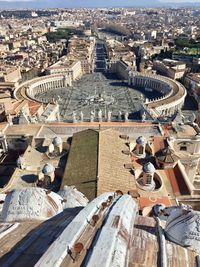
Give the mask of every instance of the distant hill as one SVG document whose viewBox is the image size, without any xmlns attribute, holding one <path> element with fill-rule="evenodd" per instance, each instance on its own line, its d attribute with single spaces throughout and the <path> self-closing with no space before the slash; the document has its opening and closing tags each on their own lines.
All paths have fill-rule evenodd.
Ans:
<svg viewBox="0 0 200 267">
<path fill-rule="evenodd" d="M 21 9 L 54 8 L 59 8 L 86 7 L 120 7 L 124 6 L 137 7 L 149 7 L 170 6 L 184 6 L 182 5 L 189 6 L 196 5 L 200 6 L 200 3 L 167 3 L 163 3 L 158 0 L 54 0 L 56 1 L 48 0 L 35 0 L 31 1 L 0 1 L 0 9 Z"/>
<path fill-rule="evenodd" d="M 10 8 L 13 9 L 18 8 L 16 9 L 25 8 L 52 8 L 77 7 L 103 7 L 120 6 L 118 7 L 125 6 L 152 6 L 159 5 L 159 1 L 157 0 L 54 0 L 56 1 L 48 0 L 44 0 L 42 1 L 38 0 L 28 2 L 18 1 L 0 1 L 0 9 Z"/>
</svg>

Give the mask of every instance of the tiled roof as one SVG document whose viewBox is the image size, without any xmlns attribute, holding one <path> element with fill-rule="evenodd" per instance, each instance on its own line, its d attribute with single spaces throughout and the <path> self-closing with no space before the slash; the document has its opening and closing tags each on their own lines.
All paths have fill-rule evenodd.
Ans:
<svg viewBox="0 0 200 267">
<path fill-rule="evenodd" d="M 34 115 L 42 105 L 43 104 L 31 101 L 28 101 L 29 110 L 31 115 Z"/>
<path fill-rule="evenodd" d="M 70 185 L 75 185 L 78 190 L 80 191 L 90 200 L 94 199 L 96 196 L 109 191 L 121 190 L 125 193 L 136 188 L 134 177 L 130 172 L 130 171 L 124 168 L 124 164 L 131 163 L 130 156 L 122 153 L 122 150 L 126 149 L 125 141 L 119 137 L 120 133 L 118 131 L 111 129 L 97 131 L 93 130 L 87 130 L 74 134 L 72 143 L 62 183 L 62 188 L 65 184 Z"/>
<path fill-rule="evenodd" d="M 164 196 L 166 197 L 156 197 L 151 196 L 147 197 L 140 197 L 139 200 L 139 204 L 141 209 L 143 209 L 143 208 L 148 206 L 152 206 L 156 204 L 164 204 L 167 208 L 167 206 L 171 206 L 171 202 L 169 198 L 170 197 Z"/>
<path fill-rule="evenodd" d="M 166 140 L 162 137 L 158 137 L 154 136 L 152 140 L 152 145 L 154 153 L 155 153 L 162 149 L 166 148 Z"/>
<path fill-rule="evenodd" d="M 172 150 L 168 147 L 168 148 L 163 149 L 159 151 L 156 155 L 156 156 L 158 160 L 163 162 L 166 163 L 174 163 L 178 161 L 179 157 L 174 154 Z"/>
<path fill-rule="evenodd" d="M 126 155 L 121 151 L 126 149 L 127 147 L 124 140 L 119 137 L 120 133 L 112 129 L 100 131 L 99 136 L 99 160 L 98 164 L 99 168 L 98 171 L 98 175 L 97 194 L 99 195 L 104 192 L 109 191 L 115 191 L 119 189 L 125 193 L 136 188 L 135 180 L 133 175 L 128 170 L 124 168 L 124 164 L 131 163 L 130 155 Z"/>
</svg>

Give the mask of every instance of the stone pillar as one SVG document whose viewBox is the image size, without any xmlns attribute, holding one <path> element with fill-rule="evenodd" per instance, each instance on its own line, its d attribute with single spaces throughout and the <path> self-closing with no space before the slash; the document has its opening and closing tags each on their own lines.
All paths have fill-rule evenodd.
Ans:
<svg viewBox="0 0 200 267">
<path fill-rule="evenodd" d="M 196 154 L 200 154 L 200 134 L 198 134 L 195 136 L 196 142 L 195 149 L 194 153 Z"/>
<path fill-rule="evenodd" d="M 19 158 L 17 160 L 17 167 L 23 170 L 26 168 L 25 163 L 25 161 L 23 157 L 19 156 Z"/>
<path fill-rule="evenodd" d="M 125 122 L 128 122 L 130 120 L 128 119 L 129 113 L 127 112 L 125 112 L 124 118 Z"/>
<path fill-rule="evenodd" d="M 121 121 L 122 117 L 122 112 L 120 110 L 118 113 L 118 121 Z"/>
<path fill-rule="evenodd" d="M 53 139 L 52 143 L 54 146 L 54 150 L 56 154 L 61 154 L 63 150 L 63 143 L 62 139 L 58 136 L 57 136 Z"/>
<path fill-rule="evenodd" d="M 84 115 L 82 111 L 80 113 L 80 121 L 83 122 L 84 120 Z"/>
<path fill-rule="evenodd" d="M 4 153 L 6 153 L 8 150 L 8 146 L 7 142 L 6 137 L 4 134 L 0 133 L 0 144 L 2 148 Z"/>
<path fill-rule="evenodd" d="M 90 122 L 94 122 L 95 114 L 92 110 L 90 113 Z"/>
<path fill-rule="evenodd" d="M 98 118 L 99 122 L 102 122 L 102 111 L 100 109 L 98 112 Z"/>
<path fill-rule="evenodd" d="M 76 114 L 76 112 L 74 110 L 72 116 L 73 123 L 77 123 Z"/>
<path fill-rule="evenodd" d="M 131 86 L 131 77 L 129 75 L 128 80 L 128 85 Z"/>
<path fill-rule="evenodd" d="M 107 121 L 110 122 L 112 118 L 112 112 L 110 111 L 108 111 Z"/>
</svg>

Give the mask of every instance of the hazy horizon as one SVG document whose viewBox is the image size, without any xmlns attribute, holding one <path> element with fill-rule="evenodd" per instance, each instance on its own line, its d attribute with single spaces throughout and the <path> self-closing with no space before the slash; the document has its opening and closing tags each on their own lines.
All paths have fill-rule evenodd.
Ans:
<svg viewBox="0 0 200 267">
<path fill-rule="evenodd" d="M 158 0 L 158 2 L 169 3 L 169 2 L 176 3 L 185 3 L 190 2 L 192 3 L 199 2 L 200 4 L 200 0 Z M 39 2 L 36 0 L 0 0 L 0 2 Z M 78 1 L 74 0 L 76 1 L 72 0 L 69 0 L 65 1 L 62 2 L 74 3 Z M 108 1 L 110 0 L 107 0 L 103 1 L 100 2 L 105 3 L 103 2 L 107 3 L 110 2 Z M 133 5 L 135 1 L 129 1 L 130 3 L 133 2 Z M 60 1 L 53 1 L 55 3 Z M 84 2 L 85 2 L 85 0 L 81 1 Z M 51 0 L 48 1 L 51 2 Z"/>
<path fill-rule="evenodd" d="M 145 7 L 149 8 L 154 7 L 166 7 L 181 6 L 181 7 L 185 6 L 189 6 L 200 7 L 200 0 L 194 0 L 196 1 L 188 0 L 122 0 L 84 0 L 42 0 L 44 1 L 38 0 L 0 0 L 0 9 L 22 9 L 57 8 L 85 8 L 89 7 L 94 8 L 103 7 L 107 8 L 112 7 Z"/>
</svg>

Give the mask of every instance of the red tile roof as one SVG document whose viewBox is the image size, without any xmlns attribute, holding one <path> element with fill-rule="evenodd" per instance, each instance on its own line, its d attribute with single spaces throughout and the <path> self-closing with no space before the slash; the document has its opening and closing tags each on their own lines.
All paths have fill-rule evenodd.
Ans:
<svg viewBox="0 0 200 267">
<path fill-rule="evenodd" d="M 157 136 L 153 137 L 152 144 L 153 148 L 154 146 L 154 151 L 155 153 L 158 152 L 158 151 L 163 149 L 166 148 L 166 140 L 162 137 L 155 137 Z"/>
<path fill-rule="evenodd" d="M 167 176 L 170 182 L 175 195 L 188 195 L 190 194 L 187 186 L 185 182 L 184 178 L 178 165 L 177 165 L 172 169 L 165 169 L 166 176 Z"/>
<path fill-rule="evenodd" d="M 171 203 L 169 198 L 167 197 L 159 197 L 157 196 L 155 197 L 151 195 L 152 196 L 146 197 L 140 197 L 139 200 L 139 204 L 140 208 L 145 208 L 143 207 L 151 206 L 157 204 L 164 204 L 166 206 L 171 206 Z"/>
<path fill-rule="evenodd" d="M 41 106 L 43 104 L 31 101 L 28 101 L 29 110 L 31 115 L 34 115 L 38 110 Z"/>
</svg>

